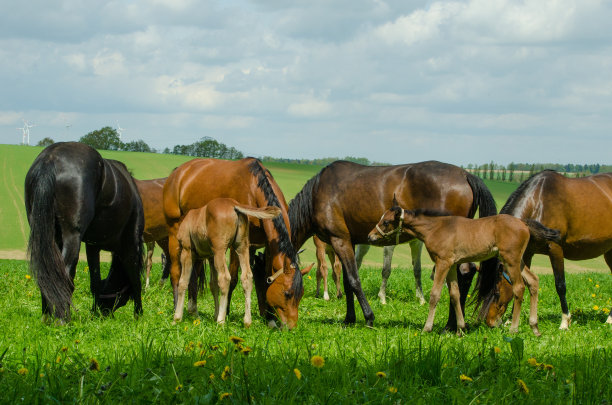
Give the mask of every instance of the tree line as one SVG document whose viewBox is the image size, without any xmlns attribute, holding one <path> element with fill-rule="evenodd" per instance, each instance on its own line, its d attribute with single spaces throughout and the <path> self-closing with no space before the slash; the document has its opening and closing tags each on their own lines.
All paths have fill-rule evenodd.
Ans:
<svg viewBox="0 0 612 405">
<path fill-rule="evenodd" d="M 507 165 L 496 164 L 492 160 L 490 163 L 480 164 L 468 164 L 466 168 L 468 171 L 483 179 L 503 181 L 506 182 L 522 182 L 534 174 L 544 170 L 553 170 L 571 177 L 582 177 L 593 174 L 608 172 L 612 172 L 612 165 L 590 164 L 555 164 L 551 163 L 545 164 L 523 163 L 511 163 Z"/>
<path fill-rule="evenodd" d="M 104 150 L 160 153 L 156 149 L 150 147 L 146 142 L 141 139 L 136 141 L 122 142 L 116 129 L 107 126 L 98 130 L 92 131 L 80 138 L 79 141 L 99 150 Z M 242 152 L 233 147 L 230 147 L 210 137 L 204 137 L 199 140 L 189 145 L 176 145 L 171 149 L 167 147 L 161 153 L 168 154 L 184 155 L 198 157 L 204 157 L 224 159 L 240 159 L 244 157 Z M 53 139 L 47 137 L 40 141 L 37 146 L 47 146 L 54 143 Z"/>
</svg>

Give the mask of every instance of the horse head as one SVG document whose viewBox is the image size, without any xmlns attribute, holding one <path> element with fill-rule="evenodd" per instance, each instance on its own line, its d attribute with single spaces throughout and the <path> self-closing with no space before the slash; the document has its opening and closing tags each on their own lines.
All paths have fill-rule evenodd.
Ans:
<svg viewBox="0 0 612 405">
<path fill-rule="evenodd" d="M 491 295 L 486 312 L 485 323 L 491 327 L 496 327 L 500 325 L 501 319 L 513 297 L 514 297 L 512 285 L 508 276 L 504 272 L 502 264 L 499 264 L 498 270 L 499 276 L 495 286 L 495 292 Z"/>
</svg>

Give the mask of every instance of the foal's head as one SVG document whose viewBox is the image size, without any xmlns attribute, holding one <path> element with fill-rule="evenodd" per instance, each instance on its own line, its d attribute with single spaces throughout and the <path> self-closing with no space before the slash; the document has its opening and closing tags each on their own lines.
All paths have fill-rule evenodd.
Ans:
<svg viewBox="0 0 612 405">
<path fill-rule="evenodd" d="M 501 323 L 501 319 L 513 297 L 514 297 L 512 285 L 509 280 L 508 276 L 504 274 L 503 266 L 500 264 L 498 271 L 499 272 L 498 279 L 495 286 L 495 292 L 490 297 L 485 319 L 486 324 L 491 327 L 497 327 Z"/>
</svg>

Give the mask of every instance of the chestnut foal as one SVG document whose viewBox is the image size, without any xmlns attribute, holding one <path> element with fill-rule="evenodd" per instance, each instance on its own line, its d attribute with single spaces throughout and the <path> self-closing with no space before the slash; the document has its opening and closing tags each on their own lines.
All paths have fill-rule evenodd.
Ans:
<svg viewBox="0 0 612 405">
<path fill-rule="evenodd" d="M 231 198 L 216 198 L 201 208 L 188 211 L 181 223 L 177 235 L 179 246 L 182 271 L 179 279 L 177 303 L 173 320 L 178 321 L 182 319 L 185 294 L 191 276 L 193 263 L 197 260 L 201 260 L 205 258 L 213 259 L 211 267 L 210 287 L 214 298 L 215 308 L 214 316 L 217 322 L 221 324 L 225 323 L 231 275 L 226 265 L 226 250 L 231 247 L 237 254 L 242 271 L 241 280 L 245 295 L 245 308 L 244 323 L 247 328 L 251 325 L 251 296 L 253 276 L 251 271 L 249 259 L 249 216 L 260 219 L 272 219 L 281 214 L 280 208 L 271 206 L 257 208 L 241 204 Z M 222 294 L 219 301 L 219 290 Z"/>
<path fill-rule="evenodd" d="M 425 333 L 432 330 L 436 307 L 439 300 L 443 282 L 446 280 L 452 305 L 455 311 L 458 329 L 465 328 L 464 316 L 461 310 L 459 291 L 457 280 L 457 265 L 467 262 L 475 262 L 498 256 L 511 281 L 515 300 L 510 331 L 514 333 L 518 332 L 521 306 L 526 282 L 530 295 L 530 317 L 529 322 L 534 334 L 539 337 L 537 311 L 539 279 L 523 264 L 522 257 L 529 241 L 531 232 L 545 232 L 558 237 L 558 232 L 549 229 L 534 221 L 525 222 L 520 219 L 507 215 L 499 215 L 475 219 L 470 219 L 434 211 L 420 210 L 413 211 L 401 209 L 394 200 L 394 206 L 385 212 L 378 223 L 368 236 L 369 240 L 373 242 L 389 236 L 404 233 L 410 234 L 422 241 L 435 264 L 436 270 L 429 303 L 429 313 L 424 329 Z"/>
</svg>

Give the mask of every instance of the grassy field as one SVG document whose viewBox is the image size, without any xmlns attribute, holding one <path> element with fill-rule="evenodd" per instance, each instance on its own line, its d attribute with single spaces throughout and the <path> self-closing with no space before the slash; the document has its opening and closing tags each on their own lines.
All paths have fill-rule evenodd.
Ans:
<svg viewBox="0 0 612 405">
<path fill-rule="evenodd" d="M 509 335 L 506 327 L 489 329 L 468 318 L 470 328 L 463 338 L 441 332 L 448 313 L 448 293 L 442 293 L 433 334 L 421 334 L 428 310 L 415 299 L 408 246 L 396 248 L 393 271 L 387 291 L 388 305 L 381 305 L 376 297 L 380 283 L 381 249 L 372 249 L 359 276 L 376 317 L 374 330 L 366 328 L 358 305 L 356 326 L 344 327 L 345 299 L 326 301 L 314 297 L 315 272 L 305 278 L 305 295 L 300 307 L 300 324 L 291 333 L 268 329 L 257 315 L 250 330 L 242 327 L 243 297 L 239 287 L 235 293 L 227 326 L 218 326 L 212 321 L 213 304 L 208 290 L 200 298 L 199 319 L 187 317 L 184 322 L 172 326 L 172 296 L 169 286 L 157 286 L 161 271 L 157 263 L 153 269 L 153 287 L 143 293 L 144 316 L 134 321 L 132 304 L 118 310 L 113 318 L 102 318 L 90 312 L 92 302 L 86 264 L 78 264 L 72 322 L 65 326 L 47 325 L 40 322 L 40 293 L 28 273 L 26 261 L 0 259 L 0 403 L 349 403 L 427 403 L 442 401 L 450 403 L 580 403 L 609 404 L 612 397 L 612 364 L 611 327 L 604 323 L 612 304 L 612 279 L 602 259 L 567 264 L 572 274 L 567 277 L 567 296 L 573 316 L 570 331 L 558 331 L 560 320 L 559 302 L 550 270 L 542 271 L 539 311 L 541 338 L 534 337 L 529 328 L 525 304 L 518 335 Z M 0 198 L 0 219 L 5 232 L 0 234 L 0 250 L 24 251 L 28 231 L 23 204 L 23 183 L 26 171 L 41 148 L 0 145 L 4 188 Z M 188 157 L 105 151 L 104 156 L 124 161 L 139 179 L 163 177 Z M 267 164 L 289 201 L 320 168 L 306 165 Z M 500 208 L 515 187 L 513 183 L 487 182 Z M 424 254 L 424 292 L 429 292 L 431 263 Z M 314 261 L 313 242 L 307 242 L 302 262 Z M 549 270 L 550 265 L 543 257 L 536 256 L 533 267 Z M 245 340 L 239 347 L 229 340 L 232 335 Z"/>
</svg>

